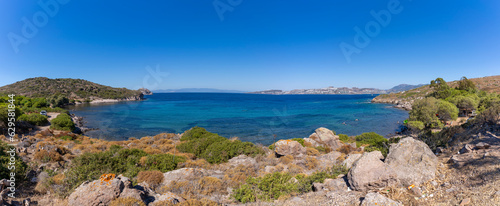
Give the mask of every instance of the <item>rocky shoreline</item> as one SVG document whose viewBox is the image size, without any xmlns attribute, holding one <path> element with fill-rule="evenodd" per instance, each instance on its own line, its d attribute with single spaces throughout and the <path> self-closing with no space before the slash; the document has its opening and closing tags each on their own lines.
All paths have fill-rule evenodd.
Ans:
<svg viewBox="0 0 500 206">
<path fill-rule="evenodd" d="M 394 105 L 395 108 L 398 108 L 403 109 L 408 111 L 412 110 L 412 105 L 414 101 L 415 100 L 405 100 L 397 98 L 382 98 L 379 96 L 378 96 L 371 100 L 372 103 L 379 103 L 390 104 Z"/>
</svg>

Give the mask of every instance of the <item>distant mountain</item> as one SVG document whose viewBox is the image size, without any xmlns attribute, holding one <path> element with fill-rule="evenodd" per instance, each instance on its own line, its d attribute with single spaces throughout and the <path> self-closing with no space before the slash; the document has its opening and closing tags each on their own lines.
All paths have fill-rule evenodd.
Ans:
<svg viewBox="0 0 500 206">
<path fill-rule="evenodd" d="M 203 88 L 183 88 L 181 89 L 176 89 L 158 90 L 154 90 L 154 93 L 245 93 L 244 91 L 234 90 L 223 90 L 219 89 Z"/>
<path fill-rule="evenodd" d="M 44 77 L 38 77 L 34 78 L 30 78 L 8 85 L 0 87 L 0 94 L 11 94 L 22 95 L 30 97 L 50 97 L 56 95 L 61 95 L 71 100 L 87 101 L 104 99 L 127 100 L 138 100 L 143 99 L 143 95 L 141 91 L 137 90 L 131 90 L 124 88 L 115 88 L 95 83 L 81 79 L 61 78 L 51 79 Z"/>
<path fill-rule="evenodd" d="M 390 89 L 386 90 L 388 94 L 389 93 L 396 93 L 404 91 L 406 91 L 417 88 L 423 86 L 427 85 L 425 84 L 413 85 L 403 84 L 399 84 L 401 85 L 398 85 Z"/>
</svg>

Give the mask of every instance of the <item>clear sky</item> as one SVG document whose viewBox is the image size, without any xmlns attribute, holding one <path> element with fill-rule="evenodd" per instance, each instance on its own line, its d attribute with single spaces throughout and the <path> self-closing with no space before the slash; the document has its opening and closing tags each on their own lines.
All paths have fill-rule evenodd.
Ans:
<svg viewBox="0 0 500 206">
<path fill-rule="evenodd" d="M 465 75 L 470 78 L 500 74 L 500 0 L 466 1 L 395 0 L 363 1 L 342 0 L 330 1 L 221 0 L 102 1 L 90 0 L 81 1 L 59 0 L 22 1 L 0 1 L 0 86 L 32 77 L 67 78 L 79 78 L 116 87 L 136 88 L 145 86 L 151 89 L 212 88 L 250 91 L 272 89 L 320 88 L 329 86 L 370 87 L 386 89 L 401 83 L 413 84 L 426 83 L 437 77 L 442 77 L 446 80 L 455 80 Z"/>
</svg>

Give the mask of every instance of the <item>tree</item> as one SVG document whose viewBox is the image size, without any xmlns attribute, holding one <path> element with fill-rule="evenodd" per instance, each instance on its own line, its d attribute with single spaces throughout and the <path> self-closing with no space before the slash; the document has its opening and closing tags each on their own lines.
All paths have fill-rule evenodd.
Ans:
<svg viewBox="0 0 500 206">
<path fill-rule="evenodd" d="M 450 102 L 455 104 L 459 109 L 464 110 L 476 110 L 479 104 L 479 98 L 476 96 L 469 95 L 467 96 L 457 96 L 450 99 Z"/>
<path fill-rule="evenodd" d="M 9 118 L 10 118 L 14 117 L 11 115 L 9 116 L 9 109 L 7 104 L 0 104 L 0 126 L 4 126 L 4 127 L 8 126 L 9 120 Z M 15 107 L 14 112 L 10 114 L 15 114 L 14 118 L 17 119 L 20 115 L 21 117 L 22 113 L 21 110 L 17 107 Z"/>
<path fill-rule="evenodd" d="M 407 127 L 412 131 L 419 131 L 424 129 L 425 127 L 424 123 L 420 121 L 408 121 L 407 123 Z"/>
<path fill-rule="evenodd" d="M 458 117 L 459 110 L 458 109 L 455 105 L 447 101 L 443 100 L 438 100 L 438 111 L 437 109 L 438 118 L 445 121 L 454 120 L 456 120 Z"/>
<path fill-rule="evenodd" d="M 449 87 L 445 80 L 441 78 L 437 78 L 437 79 L 431 81 L 430 83 L 430 87 L 434 89 L 434 91 L 431 95 L 439 99 L 445 99 L 451 95 L 452 93 L 452 88 Z"/>
<path fill-rule="evenodd" d="M 474 83 L 470 80 L 468 80 L 465 76 L 461 78 L 462 79 L 458 81 L 458 85 L 457 89 L 462 90 L 468 91 L 469 92 L 474 93 L 478 90 L 477 89 Z"/>
<path fill-rule="evenodd" d="M 438 111 L 438 101 L 436 98 L 432 97 L 428 97 L 428 98 L 417 100 L 414 103 L 410 112 L 410 116 L 409 120 L 412 121 L 419 121 L 423 123 L 424 123 L 425 127 L 430 128 L 438 128 L 442 127 L 442 123 L 441 123 L 436 115 Z"/>
</svg>

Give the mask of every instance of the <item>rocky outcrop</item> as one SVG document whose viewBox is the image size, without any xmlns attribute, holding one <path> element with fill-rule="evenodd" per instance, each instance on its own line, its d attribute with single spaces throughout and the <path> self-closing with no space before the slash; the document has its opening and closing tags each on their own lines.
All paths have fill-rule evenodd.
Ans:
<svg viewBox="0 0 500 206">
<path fill-rule="evenodd" d="M 140 88 L 139 91 L 144 95 L 152 95 L 153 94 L 149 89 L 145 88 Z"/>
<path fill-rule="evenodd" d="M 415 185 L 419 185 L 429 180 L 434 179 L 437 168 L 437 158 L 428 145 L 421 141 L 413 139 L 411 136 L 406 138 L 402 139 L 397 143 L 391 145 L 390 150 L 385 162 L 396 174 L 399 181 L 404 186 Z"/>
<path fill-rule="evenodd" d="M 382 98 L 379 96 L 378 96 L 371 100 L 372 103 L 379 103 L 390 104 L 394 105 L 394 107 L 403 109 L 408 111 L 412 110 L 412 108 L 413 100 L 405 100 L 397 98 Z"/>
<path fill-rule="evenodd" d="M 306 154 L 306 148 L 302 146 L 299 142 L 291 140 L 279 140 L 279 141 L 275 143 L 275 152 L 277 156 L 283 156 L 288 155 L 297 156 L 301 156 Z"/>
<path fill-rule="evenodd" d="M 390 167 L 380 160 L 381 155 L 383 157 L 380 151 L 372 151 L 374 152 L 364 153 L 359 160 L 355 162 L 350 170 L 349 170 L 347 178 L 352 188 L 359 191 L 365 191 L 371 189 L 376 189 L 381 188 L 386 186 L 395 185 L 397 182 L 396 177 L 397 177 Z"/>
<path fill-rule="evenodd" d="M 329 153 L 321 155 L 316 158 L 319 162 L 319 167 L 325 169 L 330 167 L 333 165 L 337 164 L 337 159 L 343 154 L 337 151 L 334 151 Z"/>
<path fill-rule="evenodd" d="M 210 174 L 207 170 L 199 168 L 182 168 L 180 169 L 174 170 L 163 174 L 164 178 L 162 183 L 162 186 L 169 186 L 171 182 L 184 181 L 195 179 L 201 177 L 207 176 Z"/>
<path fill-rule="evenodd" d="M 350 169 L 356 161 L 360 159 L 362 155 L 363 154 L 349 154 L 346 159 L 342 162 L 342 165 L 346 167 L 348 169 Z"/>
<path fill-rule="evenodd" d="M 120 196 L 125 187 L 124 181 L 119 177 L 106 181 L 96 180 L 92 182 L 85 182 L 81 185 L 69 196 L 68 201 L 69 205 L 90 206 L 104 205 L 108 205 L 111 201 Z"/>
<path fill-rule="evenodd" d="M 365 195 L 365 197 L 361 204 L 361 206 L 372 206 L 376 205 L 385 206 L 400 206 L 404 205 L 400 203 L 390 199 L 378 193 L 373 192 Z"/>
<path fill-rule="evenodd" d="M 335 135 L 335 133 L 327 128 L 322 127 L 317 129 L 316 128 L 315 133 L 314 133 L 309 136 L 309 138 L 304 138 L 304 141 L 310 143 L 314 146 L 322 146 L 331 148 L 333 152 L 334 151 L 341 147 L 344 144 L 339 140 L 339 136 Z"/>
</svg>

